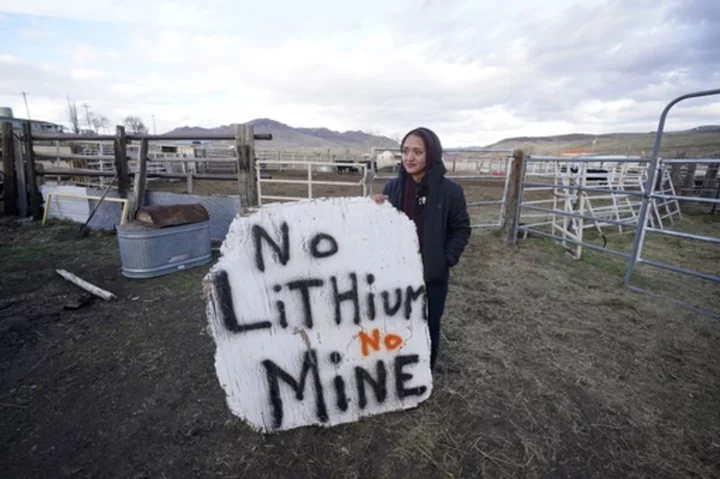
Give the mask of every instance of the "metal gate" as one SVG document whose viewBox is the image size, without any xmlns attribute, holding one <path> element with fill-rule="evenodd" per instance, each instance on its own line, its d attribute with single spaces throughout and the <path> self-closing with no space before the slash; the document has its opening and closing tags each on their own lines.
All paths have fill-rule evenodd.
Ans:
<svg viewBox="0 0 720 479">
<path fill-rule="evenodd" d="M 673 207 L 680 201 L 712 205 L 711 215 L 720 203 L 720 184 L 715 197 L 685 196 L 677 193 L 674 188 L 664 186 L 668 173 L 667 165 L 682 163 L 691 163 L 707 165 L 720 163 L 720 159 L 677 159 L 663 160 L 659 156 L 665 121 L 669 110 L 678 103 L 684 100 L 720 94 L 720 88 L 682 95 L 669 103 L 661 113 L 651 158 L 636 159 L 615 159 L 615 163 L 633 163 L 643 170 L 635 189 L 619 189 L 587 185 L 587 174 L 580 174 L 581 181 L 561 184 L 528 180 L 528 170 L 538 170 L 527 166 L 540 162 L 565 163 L 568 172 L 572 161 L 578 170 L 587 173 L 588 164 L 598 160 L 594 158 L 527 157 L 522 164 L 519 193 L 514 219 L 512 244 L 516 246 L 520 232 L 526 234 L 531 233 L 561 242 L 614 254 L 627 260 L 624 283 L 629 290 L 664 298 L 678 305 L 689 308 L 707 315 L 720 318 L 720 311 L 713 311 L 653 292 L 632 283 L 633 273 L 637 265 L 644 265 L 720 284 L 720 274 L 703 272 L 681 266 L 644 258 L 642 254 L 647 232 L 714 245 L 720 245 L 720 233 L 712 235 L 700 235 L 671 230 L 662 226 L 662 220 L 669 217 L 671 223 L 676 212 Z M 584 221 L 591 225 L 603 223 L 635 230 L 630 253 L 614 250 L 583 241 L 582 235 L 569 234 L 566 226 L 560 235 L 556 234 L 557 216 L 565 223 L 576 222 L 573 231 L 581 233 Z M 628 201 L 635 201 L 637 214 L 627 218 L 598 218 L 591 209 L 586 209 L 583 193 L 593 192 L 608 194 L 608 190 Z M 551 208 L 541 207 L 537 204 L 554 200 L 531 201 L 524 198 L 526 192 L 552 190 L 554 196 L 562 195 L 566 202 L 569 197 L 580 208 L 561 208 L 556 200 Z M 523 225 L 519 217 L 524 209 L 552 216 L 552 228 L 550 232 L 539 230 L 538 226 L 551 224 L 547 222 Z M 658 204 L 667 209 L 661 214 Z"/>
<path fill-rule="evenodd" d="M 641 205 L 638 220 L 639 230 L 635 237 L 624 280 L 627 287 L 632 291 L 642 292 L 654 295 L 651 291 L 632 284 L 631 280 L 634 268 L 639 264 L 644 264 L 669 271 L 694 277 L 720 284 L 720 274 L 707 274 L 679 266 L 643 258 L 641 255 L 646 235 L 649 232 L 708 243 L 720 245 L 720 235 L 706 236 L 697 235 L 648 226 L 649 212 L 652 200 L 675 201 L 689 201 L 716 205 L 720 204 L 720 199 L 716 198 L 688 197 L 665 192 L 656 192 L 661 162 L 659 155 L 666 117 L 672 107 L 678 103 L 687 99 L 703 97 L 714 95 L 720 95 L 720 88 L 692 93 L 680 96 L 669 103 L 662 112 L 660 117 L 652 156 L 650 160 L 649 173 L 645 187 L 646 194 Z M 693 308 L 705 314 L 720 318 L 720 311 L 710 311 L 698 308 Z M 687 305 L 677 300 L 670 298 L 673 302 L 686 306 Z M 701 160 L 691 160 L 696 163 L 704 161 Z"/>
</svg>

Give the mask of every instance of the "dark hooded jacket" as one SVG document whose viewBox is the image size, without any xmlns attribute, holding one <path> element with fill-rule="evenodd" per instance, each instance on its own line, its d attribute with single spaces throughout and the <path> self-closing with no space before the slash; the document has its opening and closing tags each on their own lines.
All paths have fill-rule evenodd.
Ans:
<svg viewBox="0 0 720 479">
<path fill-rule="evenodd" d="M 400 163 L 398 177 L 389 181 L 383 191 L 393 206 L 407 214 L 415 223 L 417 227 L 426 282 L 447 281 L 450 268 L 456 265 L 468 243 L 471 232 L 470 223 L 464 192 L 460 185 L 445 177 L 446 169 L 442 161 L 442 146 L 436 134 L 427 128 L 419 128 L 408 133 L 402 142 L 411 134 L 417 134 L 424 139 L 426 147 L 426 173 L 419 185 L 414 181 Z"/>
</svg>

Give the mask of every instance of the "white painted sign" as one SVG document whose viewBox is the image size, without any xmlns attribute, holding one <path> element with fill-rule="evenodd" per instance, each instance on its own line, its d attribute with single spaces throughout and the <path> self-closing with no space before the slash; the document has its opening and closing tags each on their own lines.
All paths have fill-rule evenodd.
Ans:
<svg viewBox="0 0 720 479">
<path fill-rule="evenodd" d="M 235 218 L 221 249 L 222 257 L 204 279 L 208 318 L 216 345 L 216 371 L 231 411 L 248 422 L 254 429 L 268 432 L 310 425 L 330 426 L 355 421 L 364 416 L 415 407 L 431 395 L 430 348 L 422 265 L 414 223 L 387 203 L 379 207 L 370 198 L 331 198 L 265 206 L 252 216 Z"/>
</svg>

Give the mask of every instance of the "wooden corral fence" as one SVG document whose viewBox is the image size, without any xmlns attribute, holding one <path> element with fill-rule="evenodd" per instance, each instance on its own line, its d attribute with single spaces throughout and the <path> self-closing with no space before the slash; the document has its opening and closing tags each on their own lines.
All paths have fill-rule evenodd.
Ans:
<svg viewBox="0 0 720 479">
<path fill-rule="evenodd" d="M 37 177 L 39 173 L 35 167 L 34 156 L 32 149 L 23 139 L 31 135 L 31 125 L 29 121 L 24 121 L 22 131 L 16 131 L 11 122 L 3 122 L 0 128 L 2 135 L 1 143 L 2 164 L 3 214 L 7 216 L 26 216 L 30 214 L 36 219 L 41 216 L 42 199 L 39 191 Z"/>
<path fill-rule="evenodd" d="M 88 184 L 88 179 L 106 179 L 107 183 L 116 185 L 120 198 L 127 198 L 130 203 L 126 220 L 133 218 L 140 205 L 138 198 L 144 198 L 147 179 L 166 179 L 187 180 L 187 193 L 193 193 L 194 180 L 212 180 L 239 181 L 238 192 L 241 203 L 251 208 L 259 207 L 270 201 L 290 201 L 314 197 L 316 190 L 314 186 L 336 186 L 356 188 L 357 194 L 364 196 L 372 193 L 375 180 L 391 178 L 377 172 L 379 167 L 394 170 L 400 159 L 398 148 L 373 148 L 370 154 L 352 156 L 352 161 L 312 161 L 316 155 L 288 157 L 276 152 L 273 159 L 263 157 L 255 148 L 254 140 L 270 140 L 271 135 L 256 135 L 250 125 L 238 125 L 234 136 L 193 135 L 189 136 L 128 135 L 122 126 L 117 126 L 115 135 L 42 135 L 25 133 L 5 136 L 11 144 L 7 149 L 10 157 L 3 156 L 4 161 L 20 164 L 10 169 L 15 176 L 5 197 L 6 213 L 42 218 L 42 198 L 37 185 L 44 179 L 70 180 L 75 183 Z M 503 192 L 497 197 L 468 202 L 469 207 L 498 207 L 496 219 L 473 224 L 473 228 L 498 228 L 507 224 L 507 217 L 515 205 L 512 175 L 518 171 L 511 165 L 519 160 L 512 150 L 470 150 L 448 149 L 446 153 L 451 178 L 459 180 L 483 180 L 498 184 Z M 212 142 L 210 148 L 202 149 L 202 154 L 167 157 L 150 153 L 150 144 L 183 140 Z M 293 195 L 266 194 L 263 188 L 265 184 L 307 185 L 307 196 Z M 270 177 L 267 173 L 285 169 L 294 170 L 307 170 L 307 177 Z M 347 180 L 339 181 L 333 178 L 315 178 L 312 172 L 329 173 L 350 173 Z M 159 164 L 183 164 L 182 171 L 164 171 L 149 166 Z M 66 145 L 76 146 L 82 142 L 94 144 L 91 148 L 73 149 Z M 468 159 L 472 155 L 493 154 L 494 158 Z M 96 146 L 103 142 L 107 143 L 107 148 Z M 30 205 L 27 198 L 36 198 Z"/>
<path fill-rule="evenodd" d="M 3 206 L 5 215 L 29 216 L 39 220 L 42 216 L 42 197 L 38 186 L 44 176 L 60 178 L 87 177 L 102 177 L 115 179 L 120 197 L 130 199 L 128 214 L 132 219 L 145 197 L 146 178 L 195 179 L 237 181 L 240 200 L 242 205 L 257 205 L 258 201 L 255 168 L 255 140 L 272 140 L 271 134 L 255 134 L 253 125 L 247 124 L 236 125 L 235 135 L 145 135 L 127 134 L 123 126 L 116 126 L 116 135 L 32 134 L 29 123 L 25 121 L 22 133 L 14 132 L 10 122 L 2 123 Z M 235 158 L 222 160 L 236 162 L 237 174 L 216 174 L 159 172 L 147 172 L 149 142 L 184 141 L 190 140 L 207 141 L 234 141 Z M 96 156 L 67 153 L 36 152 L 34 146 L 56 142 L 93 142 L 112 141 L 114 149 L 114 171 L 75 167 L 79 162 L 104 158 Z M 130 170 L 127 148 L 133 141 L 139 144 L 135 170 Z M 63 161 L 71 167 L 48 166 L 39 163 L 43 160 Z M 176 161 L 196 161 L 181 158 Z M 132 188 L 131 179 L 135 180 Z"/>
</svg>

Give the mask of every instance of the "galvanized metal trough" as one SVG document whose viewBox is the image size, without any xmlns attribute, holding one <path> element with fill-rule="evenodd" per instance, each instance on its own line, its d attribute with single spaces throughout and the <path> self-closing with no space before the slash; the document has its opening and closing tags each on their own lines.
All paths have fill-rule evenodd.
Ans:
<svg viewBox="0 0 720 479">
<path fill-rule="evenodd" d="M 140 209 L 135 220 L 126 224 L 117 226 L 117 236 L 120 250 L 123 276 L 138 279 L 153 278 L 209 263 L 212 259 L 210 223 L 207 211 L 202 205 L 195 204 L 187 205 L 157 205 Z"/>
</svg>

